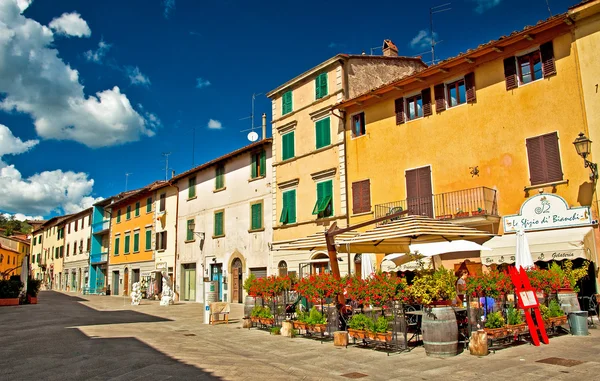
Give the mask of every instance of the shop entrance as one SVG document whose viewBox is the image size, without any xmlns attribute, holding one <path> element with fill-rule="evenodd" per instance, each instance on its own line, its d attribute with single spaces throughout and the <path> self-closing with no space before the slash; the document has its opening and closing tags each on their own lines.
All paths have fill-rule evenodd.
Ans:
<svg viewBox="0 0 600 381">
<path fill-rule="evenodd" d="M 242 267 L 242 263 L 239 258 L 235 258 L 232 264 L 231 273 L 232 297 L 231 303 L 242 303 L 242 298 L 243 294 L 242 289 L 242 273 L 243 275 Z"/>
<path fill-rule="evenodd" d="M 113 280 L 112 291 L 112 295 L 119 295 L 119 271 L 113 271 Z"/>
<path fill-rule="evenodd" d="M 129 270 L 130 269 L 126 268 L 124 270 L 124 277 L 123 294 L 124 296 L 128 296 L 129 280 Z"/>
<path fill-rule="evenodd" d="M 183 282 L 183 300 L 188 301 L 196 301 L 196 263 L 193 264 L 186 264 L 182 265 Z"/>
<path fill-rule="evenodd" d="M 217 299 L 219 302 L 223 301 L 222 282 L 222 264 L 212 264 L 211 267 L 211 280 L 217 282 L 217 289 L 218 295 Z"/>
</svg>

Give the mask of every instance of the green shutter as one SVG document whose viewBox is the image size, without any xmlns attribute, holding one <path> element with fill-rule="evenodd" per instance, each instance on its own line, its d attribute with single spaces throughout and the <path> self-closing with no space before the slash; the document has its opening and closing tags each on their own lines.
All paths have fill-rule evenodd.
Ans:
<svg viewBox="0 0 600 381">
<path fill-rule="evenodd" d="M 295 135 L 294 131 L 292 131 L 282 136 L 282 160 L 286 160 L 294 157 L 295 156 L 294 147 L 294 135 Z"/>
<path fill-rule="evenodd" d="M 316 77 L 315 84 L 315 95 L 316 99 L 319 99 L 324 97 L 329 94 L 328 93 L 327 73 L 323 73 Z"/>
<path fill-rule="evenodd" d="M 121 219 L 121 212 L 120 208 L 117 212 L 117 216 L 116 221 L 118 223 L 120 223 Z"/>
<path fill-rule="evenodd" d="M 152 210 L 152 197 L 148 197 L 150 198 L 147 198 L 147 202 L 146 209 L 147 213 L 151 212 Z"/>
<path fill-rule="evenodd" d="M 288 215 L 287 222 L 290 223 L 295 223 L 296 221 L 296 190 L 291 190 L 287 192 L 288 194 Z"/>
<path fill-rule="evenodd" d="M 126 235 L 125 237 L 124 246 L 124 253 L 126 254 L 130 252 L 130 235 Z"/>
<path fill-rule="evenodd" d="M 151 250 L 151 235 L 152 233 L 150 229 L 147 229 L 145 232 L 145 249 L 146 251 Z"/>
<path fill-rule="evenodd" d="M 282 115 L 289 113 L 293 110 L 292 97 L 292 91 L 287 91 L 289 92 L 284 93 L 282 97 Z"/>
<path fill-rule="evenodd" d="M 224 186 L 224 167 L 222 166 L 218 166 L 216 169 L 215 189 L 218 190 L 223 188 Z"/>
<path fill-rule="evenodd" d="M 262 206 L 261 202 L 256 204 L 251 205 L 251 230 L 255 230 L 263 228 L 262 227 Z"/>
<path fill-rule="evenodd" d="M 137 233 L 134 233 L 134 245 L 133 250 L 134 252 L 138 252 L 139 250 L 139 232 L 135 232 Z"/>
<path fill-rule="evenodd" d="M 285 192 L 283 195 L 283 200 L 282 211 L 279 222 L 286 225 L 288 217 L 288 212 L 287 201 L 286 203 L 287 197 Z"/>
<path fill-rule="evenodd" d="M 321 81 L 320 86 L 321 84 L 321 89 L 320 93 L 321 97 L 328 95 L 328 82 L 327 73 L 324 73 L 320 75 L 321 77 Z"/>
<path fill-rule="evenodd" d="M 140 201 L 138 201 L 137 203 L 136 201 L 135 208 L 135 215 L 136 217 L 140 215 Z"/>
<path fill-rule="evenodd" d="M 193 231 L 192 231 L 190 226 L 193 222 L 193 220 L 188 220 L 187 223 L 187 232 L 186 239 L 187 241 L 191 241 L 195 238 L 194 237 Z"/>
<path fill-rule="evenodd" d="M 264 150 L 263 149 L 260 153 L 260 176 L 266 176 L 266 151 Z"/>
<path fill-rule="evenodd" d="M 216 212 L 214 216 L 214 236 L 220 236 L 224 235 L 223 230 L 223 212 Z"/>
<path fill-rule="evenodd" d="M 130 219 L 131 213 L 131 206 L 129 206 L 131 205 L 127 206 L 126 213 L 126 219 Z"/>
<path fill-rule="evenodd" d="M 253 154 L 252 156 L 251 169 L 251 177 L 254 178 L 258 177 L 258 165 L 259 165 L 256 154 Z"/>
<path fill-rule="evenodd" d="M 328 146 L 331 144 L 330 122 L 330 118 L 328 117 L 317 122 L 316 123 L 316 147 L 317 149 Z"/>
<path fill-rule="evenodd" d="M 323 182 L 317 183 L 317 199 L 312 212 L 313 215 L 319 214 L 324 212 L 330 204 L 332 200 L 332 180 L 328 180 Z M 332 215 L 332 213 L 328 213 L 326 214 L 318 217 L 326 217 Z"/>
<path fill-rule="evenodd" d="M 188 181 L 188 198 L 190 199 L 195 197 L 196 195 L 196 179 L 195 177 L 191 177 Z"/>
<path fill-rule="evenodd" d="M 321 75 L 318 75 L 315 80 L 315 99 L 319 99 L 322 97 L 321 92 Z"/>
</svg>

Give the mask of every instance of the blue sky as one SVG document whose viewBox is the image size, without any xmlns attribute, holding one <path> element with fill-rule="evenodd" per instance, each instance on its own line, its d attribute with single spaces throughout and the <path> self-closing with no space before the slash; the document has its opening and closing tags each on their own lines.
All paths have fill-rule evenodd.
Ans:
<svg viewBox="0 0 600 381">
<path fill-rule="evenodd" d="M 125 173 L 130 172 L 129 189 L 164 178 L 165 163 L 161 153 L 170 152 L 169 167 L 179 173 L 192 167 L 192 129 L 196 128 L 195 165 L 204 162 L 247 144 L 246 134 L 251 121 L 241 119 L 250 115 L 252 93 L 265 93 L 337 53 L 359 53 L 381 45 L 384 38 L 390 38 L 398 47 L 401 55 L 413 56 L 428 50 L 429 7 L 442 4 L 447 1 L 390 2 L 384 6 L 377 2 L 272 1 L 114 0 L 92 1 L 66 0 L 35 0 L 27 7 L 29 0 L 0 0 L 0 48 L 0 212 L 33 216 L 48 216 L 76 211 L 91 204 L 96 198 L 109 196 L 125 190 Z M 435 30 L 440 42 L 435 53 L 443 59 L 548 17 L 547 0 L 453 0 L 449 11 L 435 15 Z M 265 111 L 270 118 L 270 102 L 261 94 L 256 100 L 255 125 L 260 125 L 260 115 Z M 548 0 L 553 14 L 564 12 L 578 0 Z"/>
</svg>

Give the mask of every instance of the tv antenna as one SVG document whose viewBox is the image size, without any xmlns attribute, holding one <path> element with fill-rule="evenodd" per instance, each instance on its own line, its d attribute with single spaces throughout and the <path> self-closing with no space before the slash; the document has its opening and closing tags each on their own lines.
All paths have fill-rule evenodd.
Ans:
<svg viewBox="0 0 600 381">
<path fill-rule="evenodd" d="M 431 46 L 431 50 L 432 60 L 431 64 L 434 65 L 436 60 L 435 57 L 435 46 L 442 41 L 435 41 L 435 37 L 433 23 L 433 14 L 439 13 L 451 10 L 449 7 L 452 3 L 447 3 L 430 8 L 430 28 Z"/>
<path fill-rule="evenodd" d="M 166 160 L 165 169 L 165 181 L 169 180 L 168 179 L 168 168 L 169 170 L 168 159 L 169 155 L 171 155 L 171 152 L 164 152 L 163 151 L 162 156 L 164 156 Z"/>
<path fill-rule="evenodd" d="M 370 55 L 374 55 L 373 52 L 374 54 L 374 50 L 382 50 L 382 46 L 378 46 L 376 47 L 370 48 Z"/>
<path fill-rule="evenodd" d="M 129 190 L 128 189 L 128 177 L 132 174 L 134 173 L 126 173 L 125 176 L 126 178 L 125 191 Z"/>
<path fill-rule="evenodd" d="M 251 142 L 254 142 L 258 140 L 259 136 L 254 130 L 260 127 L 254 125 L 255 107 L 255 102 L 256 98 L 258 95 L 262 95 L 262 93 L 253 93 L 252 96 L 251 108 L 251 112 L 250 116 L 239 119 L 240 120 L 245 120 L 250 119 L 251 121 L 251 128 L 249 129 L 243 130 L 240 132 L 245 132 L 250 131 L 247 137 Z"/>
</svg>

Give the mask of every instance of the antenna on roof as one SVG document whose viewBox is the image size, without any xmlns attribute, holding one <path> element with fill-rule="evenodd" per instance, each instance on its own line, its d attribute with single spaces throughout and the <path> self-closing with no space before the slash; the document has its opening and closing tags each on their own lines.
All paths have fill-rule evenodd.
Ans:
<svg viewBox="0 0 600 381">
<path fill-rule="evenodd" d="M 432 65 L 434 65 L 436 60 L 435 57 L 435 45 L 442 41 L 436 42 L 435 37 L 433 25 L 433 15 L 437 13 L 448 11 L 452 9 L 448 7 L 452 3 L 446 3 L 441 5 L 430 8 L 430 31 L 431 49 L 432 61 Z"/>
<path fill-rule="evenodd" d="M 550 8 L 549 1 L 550 0 L 546 0 L 547 7 L 549 12 L 551 18 L 553 16 Z"/>
<path fill-rule="evenodd" d="M 374 54 L 374 50 L 382 50 L 382 46 L 378 46 L 376 47 L 370 48 L 370 55 L 374 55 L 373 52 Z"/>
<path fill-rule="evenodd" d="M 129 190 L 128 189 L 128 179 L 129 175 L 134 174 L 132 173 L 126 173 L 125 176 L 126 178 L 125 191 Z"/>
<path fill-rule="evenodd" d="M 238 119 L 241 120 L 245 120 L 250 119 L 251 121 L 251 128 L 249 129 L 244 130 L 240 131 L 243 132 L 250 131 L 250 132 L 247 137 L 251 142 L 258 140 L 258 134 L 253 130 L 263 126 L 255 126 L 254 124 L 255 106 L 255 100 L 258 95 L 262 95 L 262 93 L 253 93 L 252 95 L 251 112 L 250 116 L 244 118 Z"/>
<path fill-rule="evenodd" d="M 168 159 L 169 155 L 171 155 L 171 152 L 163 152 L 162 155 L 163 156 L 166 158 L 165 171 L 165 181 L 169 180 L 168 179 L 168 168 L 169 170 Z"/>
</svg>

